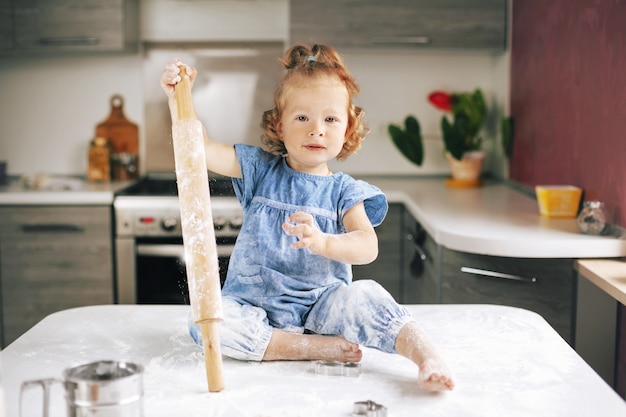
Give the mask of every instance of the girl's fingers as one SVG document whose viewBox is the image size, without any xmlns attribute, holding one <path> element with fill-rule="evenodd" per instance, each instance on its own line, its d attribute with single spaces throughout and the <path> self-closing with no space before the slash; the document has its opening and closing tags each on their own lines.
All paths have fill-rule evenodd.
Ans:
<svg viewBox="0 0 626 417">
<path fill-rule="evenodd" d="M 309 214 L 304 212 L 296 212 L 291 215 L 288 220 L 293 223 L 303 223 L 308 225 L 311 226 L 313 225 L 313 219 L 312 215 Z"/>
</svg>

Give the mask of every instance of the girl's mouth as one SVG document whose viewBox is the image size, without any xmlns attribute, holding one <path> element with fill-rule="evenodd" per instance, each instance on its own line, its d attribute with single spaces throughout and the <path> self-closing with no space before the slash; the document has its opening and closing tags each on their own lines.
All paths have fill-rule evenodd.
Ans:
<svg viewBox="0 0 626 417">
<path fill-rule="evenodd" d="M 321 145 L 315 144 L 310 144 L 308 145 L 304 145 L 304 148 L 311 151 L 320 151 L 325 149 L 325 147 Z"/>
</svg>

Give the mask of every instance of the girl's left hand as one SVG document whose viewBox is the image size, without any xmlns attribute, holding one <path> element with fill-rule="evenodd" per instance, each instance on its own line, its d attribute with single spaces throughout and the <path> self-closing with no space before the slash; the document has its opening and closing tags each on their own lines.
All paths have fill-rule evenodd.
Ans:
<svg viewBox="0 0 626 417">
<path fill-rule="evenodd" d="M 283 223 L 282 228 L 288 235 L 297 237 L 298 241 L 290 245 L 294 248 L 308 248 L 311 253 L 316 254 L 321 254 L 325 245 L 326 234 L 320 231 L 316 224 L 312 215 L 304 212 L 296 212 L 289 217 L 287 222 Z"/>
</svg>

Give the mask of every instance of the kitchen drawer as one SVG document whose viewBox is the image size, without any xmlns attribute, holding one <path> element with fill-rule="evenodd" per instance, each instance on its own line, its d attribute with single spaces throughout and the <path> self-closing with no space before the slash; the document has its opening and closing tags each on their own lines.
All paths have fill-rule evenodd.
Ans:
<svg viewBox="0 0 626 417">
<path fill-rule="evenodd" d="M 443 248 L 442 281 L 442 304 L 498 304 L 524 308 L 536 312 L 544 317 L 568 342 L 572 343 L 573 331 L 575 276 L 573 268 L 574 259 L 555 259 L 513 258 L 478 255 L 454 251 Z"/>
<path fill-rule="evenodd" d="M 0 207 L 0 279 L 2 303 L 3 341 L 5 346 L 46 316 L 57 311 L 80 306 L 113 303 L 112 223 L 110 206 L 80 206 L 30 207 Z"/>
<path fill-rule="evenodd" d="M 353 275 L 355 280 L 362 279 L 372 279 L 378 282 L 390 292 L 395 299 L 399 301 L 401 296 L 401 274 L 402 240 L 401 236 L 402 226 L 402 219 L 404 208 L 402 204 L 390 204 L 388 213 L 383 223 L 376 228 L 379 245 L 379 254 L 377 259 L 373 262 L 367 265 L 353 265 Z"/>
<path fill-rule="evenodd" d="M 425 230 L 420 223 L 415 220 L 408 210 L 405 214 L 404 253 L 404 271 L 402 283 L 402 302 L 406 304 L 431 304 L 440 302 L 439 275 L 439 269 L 440 249 L 434 240 Z"/>
</svg>

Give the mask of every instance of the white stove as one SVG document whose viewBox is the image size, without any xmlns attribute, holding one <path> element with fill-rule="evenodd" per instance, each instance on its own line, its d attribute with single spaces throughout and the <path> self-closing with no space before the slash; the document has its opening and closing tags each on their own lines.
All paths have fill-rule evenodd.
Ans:
<svg viewBox="0 0 626 417">
<path fill-rule="evenodd" d="M 121 304 L 149 303 L 170 304 L 186 304 L 188 300 L 179 204 L 175 173 L 153 173 L 142 178 L 132 185 L 116 194 L 114 202 L 116 259 L 116 301 Z M 243 221 L 243 215 L 241 207 L 235 196 L 230 178 L 222 177 L 210 177 L 211 205 L 222 284 L 225 278 L 230 255 Z"/>
</svg>

